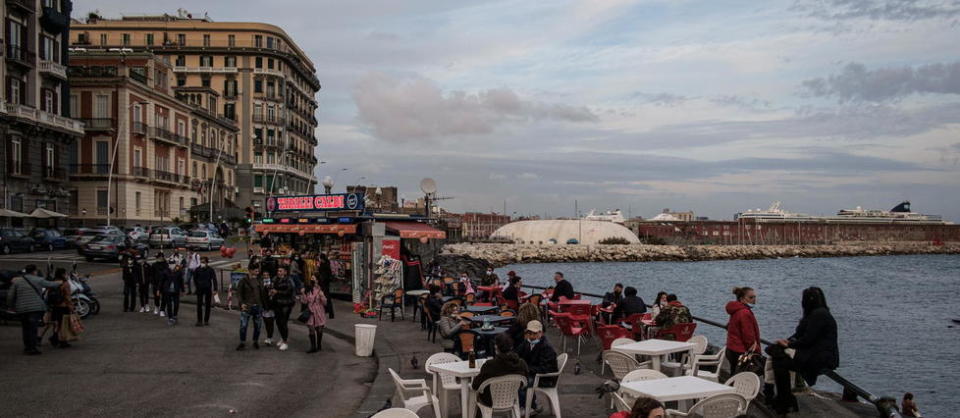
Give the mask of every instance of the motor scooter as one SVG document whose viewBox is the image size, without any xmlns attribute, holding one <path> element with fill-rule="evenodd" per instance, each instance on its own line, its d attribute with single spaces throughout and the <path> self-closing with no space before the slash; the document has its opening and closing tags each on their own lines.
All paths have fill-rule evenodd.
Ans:
<svg viewBox="0 0 960 418">
<path fill-rule="evenodd" d="M 76 314 L 85 319 L 92 314 L 98 314 L 100 310 L 100 304 L 88 283 L 90 277 L 89 273 L 82 276 L 76 271 L 76 262 L 73 267 L 68 279 L 71 289 L 71 297 L 74 304 Z"/>
</svg>

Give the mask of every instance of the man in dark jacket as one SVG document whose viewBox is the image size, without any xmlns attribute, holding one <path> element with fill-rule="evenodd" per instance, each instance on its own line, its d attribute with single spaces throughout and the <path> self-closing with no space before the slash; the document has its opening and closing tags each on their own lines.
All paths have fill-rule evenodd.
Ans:
<svg viewBox="0 0 960 418">
<path fill-rule="evenodd" d="M 136 263 L 132 256 L 123 257 L 122 282 L 123 280 L 123 312 L 134 312 L 136 308 L 138 279 L 136 275 L 137 270 L 135 267 Z"/>
<path fill-rule="evenodd" d="M 775 342 L 782 348 L 791 348 L 797 350 L 792 358 L 782 354 L 784 350 L 768 351 L 772 355 L 777 393 L 776 408 L 779 413 L 798 409 L 798 404 L 791 390 L 789 371 L 797 371 L 810 386 L 815 385 L 818 376 L 826 370 L 835 370 L 839 365 L 838 331 L 837 324 L 828 307 L 821 289 L 817 287 L 811 287 L 804 290 L 802 297 L 803 316 L 794 334 L 786 340 L 781 339 Z"/>
<path fill-rule="evenodd" d="M 618 304 L 615 310 L 614 318 L 626 318 L 634 314 L 641 314 L 647 312 L 647 306 L 641 297 L 637 296 L 638 290 L 632 286 L 626 288 L 624 292 L 624 296 L 620 304 Z"/>
<path fill-rule="evenodd" d="M 140 308 L 139 312 L 150 312 L 149 297 L 150 287 L 152 276 L 152 269 L 143 256 L 137 255 L 133 270 L 137 282 L 139 296 Z"/>
<path fill-rule="evenodd" d="M 169 325 L 175 325 L 178 317 L 180 302 L 180 295 L 184 292 L 183 267 L 179 264 L 172 268 L 168 268 L 163 271 L 161 286 L 164 300 L 163 305 L 166 311 Z"/>
<path fill-rule="evenodd" d="M 521 403 L 525 402 L 527 390 L 533 386 L 536 374 L 544 374 L 558 372 L 557 355 L 555 350 L 549 343 L 543 333 L 543 327 L 541 322 L 537 320 L 531 320 L 527 325 L 524 335 L 524 340 L 517 346 L 516 352 L 528 365 L 527 386 L 520 389 L 520 399 Z M 539 387 L 554 387 L 557 381 L 556 377 L 546 377 L 539 381 Z M 532 415 L 541 413 L 541 409 L 537 405 L 535 396 L 530 407 L 537 412 L 530 411 Z"/>
<path fill-rule="evenodd" d="M 623 297 L 623 288 L 624 288 L 622 283 L 616 283 L 613 288 L 612 292 L 607 292 L 604 296 L 602 303 L 602 307 L 606 308 L 612 305 L 619 305 Z"/>
<path fill-rule="evenodd" d="M 156 259 L 151 266 L 150 282 L 154 298 L 154 314 L 164 316 L 165 314 L 161 305 L 161 283 L 163 279 L 163 274 L 169 267 L 169 266 L 162 251 L 156 255 Z"/>
<path fill-rule="evenodd" d="M 550 299 L 553 302 L 558 302 L 561 296 L 570 299 L 574 299 L 575 293 L 572 284 L 564 278 L 563 272 L 556 272 L 554 278 L 556 284 Z"/>
<path fill-rule="evenodd" d="M 240 351 L 245 349 L 245 344 L 248 325 L 252 318 L 254 326 L 253 337 L 253 348 L 259 349 L 258 341 L 260 336 L 261 318 L 263 302 L 262 300 L 263 292 L 262 286 L 260 280 L 249 273 L 237 285 L 237 292 L 241 310 L 240 333 L 240 343 L 236 349 Z"/>
<path fill-rule="evenodd" d="M 213 292 L 218 291 L 218 286 L 215 270 L 208 265 L 209 261 L 208 257 L 202 257 L 200 267 L 196 268 L 193 274 L 193 278 L 196 289 L 197 305 L 197 321 L 196 326 L 209 325 L 210 312 L 212 303 L 212 298 Z"/>
<path fill-rule="evenodd" d="M 515 374 L 525 376 L 529 375 L 529 370 L 525 362 L 516 353 L 512 351 L 514 345 L 512 340 L 507 334 L 503 333 L 496 336 L 495 340 L 496 356 L 483 364 L 478 375 L 473 379 L 472 388 L 476 391 L 484 381 L 493 378 L 502 376 Z M 486 405 L 491 405 L 492 400 L 489 391 L 487 390 L 478 394 L 478 400 Z"/>
</svg>

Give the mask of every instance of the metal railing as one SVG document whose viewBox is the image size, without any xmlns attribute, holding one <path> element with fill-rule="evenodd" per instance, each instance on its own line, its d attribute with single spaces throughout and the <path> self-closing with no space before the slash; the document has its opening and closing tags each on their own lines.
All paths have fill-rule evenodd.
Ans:
<svg viewBox="0 0 960 418">
<path fill-rule="evenodd" d="M 86 119 L 82 119 L 86 131 L 98 131 L 111 130 L 116 128 L 116 119 L 110 118 L 90 118 Z"/>
<path fill-rule="evenodd" d="M 864 399 L 875 406 L 881 418 L 900 418 L 901 416 L 896 405 L 896 399 L 891 397 L 880 397 L 853 383 L 842 376 L 831 370 L 827 370 L 820 373 L 840 385 L 844 389 L 843 400 L 854 400 L 854 395 Z M 726 330 L 726 324 L 720 323 L 712 320 L 691 315 L 694 320 L 709 325 L 721 328 Z M 582 292 L 576 292 L 580 295 L 595 298 L 603 299 L 604 295 Z M 523 285 L 523 287 L 535 290 L 546 290 L 546 287 L 530 285 Z M 769 346 L 776 344 L 761 338 L 762 343 Z"/>
<path fill-rule="evenodd" d="M 71 174 L 84 174 L 107 175 L 110 169 L 110 164 L 71 164 L 69 167 Z M 116 174 L 118 172 L 115 166 L 112 173 Z"/>
</svg>

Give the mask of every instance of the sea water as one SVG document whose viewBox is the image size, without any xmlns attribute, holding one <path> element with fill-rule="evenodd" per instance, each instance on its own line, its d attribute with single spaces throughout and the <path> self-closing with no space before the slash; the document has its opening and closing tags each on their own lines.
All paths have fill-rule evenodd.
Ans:
<svg viewBox="0 0 960 418">
<path fill-rule="evenodd" d="M 723 306 L 733 298 L 732 287 L 752 286 L 759 295 L 754 310 L 759 323 L 762 338 L 772 341 L 792 334 L 802 314 L 800 302 L 802 289 L 812 286 L 821 287 L 838 325 L 840 353 L 839 374 L 879 396 L 895 396 L 900 401 L 904 392 L 913 392 L 924 416 L 958 416 L 960 402 L 960 325 L 951 321 L 960 317 L 960 255 L 916 255 L 827 258 L 804 258 L 686 262 L 632 262 L 511 264 L 496 271 L 502 277 L 512 269 L 529 285 L 551 286 L 554 271 L 562 271 L 577 291 L 600 294 L 610 291 L 615 283 L 636 287 L 644 301 L 650 304 L 659 290 L 674 293 L 697 316 L 725 323 L 728 318 Z M 696 333 L 706 335 L 712 345 L 725 345 L 725 330 L 700 323 Z M 828 378 L 821 378 L 815 388 L 838 392 L 842 389 Z"/>
</svg>

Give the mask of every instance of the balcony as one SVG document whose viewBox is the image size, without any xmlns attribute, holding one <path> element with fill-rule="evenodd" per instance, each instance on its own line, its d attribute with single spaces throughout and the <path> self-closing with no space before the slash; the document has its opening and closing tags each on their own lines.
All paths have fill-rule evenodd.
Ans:
<svg viewBox="0 0 960 418">
<path fill-rule="evenodd" d="M 51 181 L 61 181 L 66 179 L 66 174 L 64 169 L 59 167 L 45 166 L 43 169 L 43 179 Z"/>
<path fill-rule="evenodd" d="M 166 171 L 164 170 L 152 170 L 152 176 L 149 177 L 156 181 L 179 184 L 189 184 L 190 180 L 189 176 L 184 175 Z"/>
<path fill-rule="evenodd" d="M 8 173 L 12 176 L 19 176 L 28 177 L 31 172 L 31 166 L 29 162 L 21 160 L 22 161 L 16 162 L 17 161 L 11 162 L 8 166 Z"/>
<path fill-rule="evenodd" d="M 39 64 L 39 72 L 53 76 L 62 80 L 67 80 L 67 67 L 59 63 L 47 60 L 42 60 Z"/>
<path fill-rule="evenodd" d="M 70 21 L 69 16 L 61 12 L 55 8 L 47 7 L 43 7 L 43 13 L 40 20 L 41 24 L 46 31 L 55 34 L 60 34 L 65 29 L 69 27 Z"/>
<path fill-rule="evenodd" d="M 90 132 L 109 131 L 116 129 L 116 119 L 110 118 L 92 118 L 88 119 L 82 119 L 86 132 Z"/>
<path fill-rule="evenodd" d="M 148 127 L 148 136 L 151 138 L 164 141 L 173 144 L 173 145 L 186 146 L 187 142 L 187 138 L 176 134 L 175 133 L 163 128 L 153 127 Z"/>
<path fill-rule="evenodd" d="M 268 123 L 280 125 L 284 125 L 284 118 L 280 116 L 259 114 L 253 113 L 253 122 L 258 123 Z"/>
<path fill-rule="evenodd" d="M 82 77 L 95 78 L 118 77 L 118 70 L 116 66 L 70 66 L 68 69 L 68 76 L 71 78 L 80 78 Z"/>
<path fill-rule="evenodd" d="M 141 122 L 133 122 L 131 128 L 131 133 L 137 135 L 146 135 L 147 129 L 148 131 L 148 127 L 145 123 Z"/>
<path fill-rule="evenodd" d="M 285 76 L 283 72 L 278 70 L 273 69 L 259 68 L 254 68 L 254 74 L 261 74 L 279 77 L 283 77 Z"/>
<path fill-rule="evenodd" d="M 17 104 L 6 103 L 5 105 L 7 114 L 13 117 L 19 118 L 45 125 L 44 127 L 60 130 L 77 135 L 84 135 L 84 126 L 82 122 L 39 110 L 29 106 Z"/>
<path fill-rule="evenodd" d="M 233 74 L 238 72 L 237 67 L 198 67 L 178 66 L 174 66 L 174 73 L 205 73 L 228 74 Z"/>
<path fill-rule="evenodd" d="M 19 45 L 6 44 L 6 58 L 17 64 L 30 68 L 33 68 L 34 64 L 33 63 L 34 53 Z"/>
<path fill-rule="evenodd" d="M 148 79 L 146 75 L 145 74 L 133 71 L 130 71 L 129 76 L 131 79 L 139 82 L 143 84 L 148 85 Z"/>
<path fill-rule="evenodd" d="M 140 166 L 134 166 L 132 169 L 132 175 L 136 177 L 146 178 L 150 178 L 150 169 Z"/>
<path fill-rule="evenodd" d="M 108 174 L 110 166 L 109 164 L 71 164 L 69 167 L 71 175 L 104 176 Z M 117 169 L 115 166 L 112 173 L 117 175 Z"/>
<path fill-rule="evenodd" d="M 18 8 L 23 11 L 30 13 L 36 13 L 36 0 L 6 0 L 6 3 L 14 8 Z"/>
<path fill-rule="evenodd" d="M 155 217 L 164 218 L 170 218 L 170 211 L 168 210 L 155 209 L 154 211 L 154 215 Z"/>
</svg>

